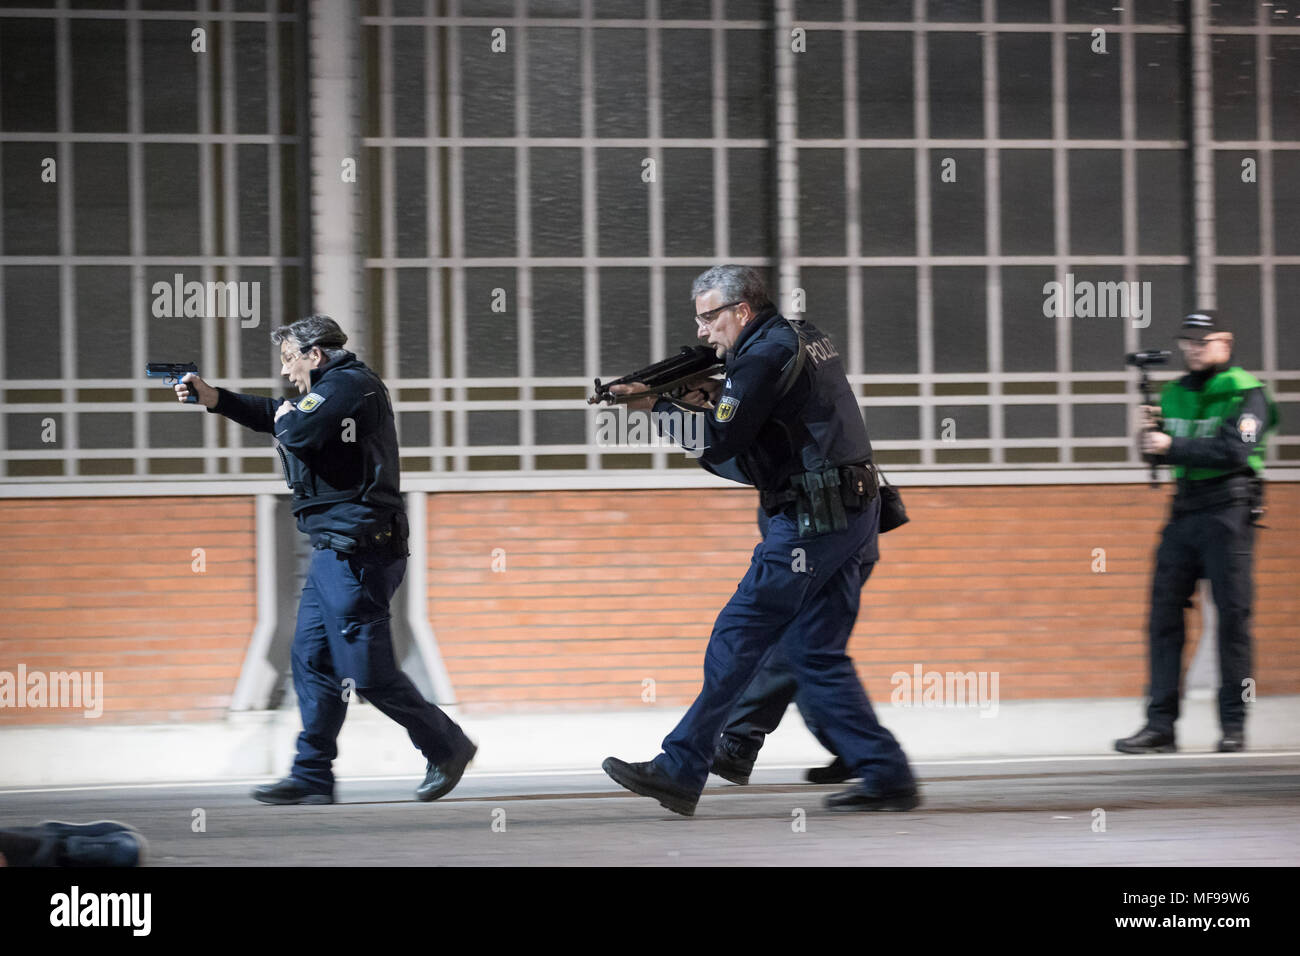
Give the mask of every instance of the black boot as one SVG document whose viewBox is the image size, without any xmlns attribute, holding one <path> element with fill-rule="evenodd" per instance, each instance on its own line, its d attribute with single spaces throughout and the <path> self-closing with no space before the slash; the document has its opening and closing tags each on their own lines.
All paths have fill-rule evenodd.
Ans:
<svg viewBox="0 0 1300 956">
<path fill-rule="evenodd" d="M 602 764 L 602 768 L 616 783 L 633 792 L 656 800 L 663 806 L 684 816 L 693 816 L 699 795 L 683 789 L 651 762 L 629 763 L 610 756 Z"/>
<path fill-rule="evenodd" d="M 738 785 L 747 785 L 752 772 L 756 754 L 747 754 L 731 740 L 724 736 L 718 740 L 710 769 L 712 773 Z"/>
<path fill-rule="evenodd" d="M 1167 733 L 1147 726 L 1130 737 L 1115 741 L 1115 749 L 1122 753 L 1137 754 L 1174 753 L 1177 749 L 1173 733 Z"/>
<path fill-rule="evenodd" d="M 293 777 L 287 777 L 275 783 L 261 786 L 254 789 L 251 795 L 260 802 L 273 805 L 321 805 L 334 803 L 333 794 L 309 789 Z"/>
<path fill-rule="evenodd" d="M 831 764 L 825 767 L 809 769 L 806 773 L 805 777 L 808 782 L 815 784 L 836 784 L 844 782 L 852 777 L 852 772 L 841 758 L 837 756 Z"/>
<path fill-rule="evenodd" d="M 454 757 L 440 764 L 429 763 L 424 781 L 416 790 L 416 799 L 426 802 L 436 800 L 450 792 L 459 782 L 465 770 L 476 754 L 478 747 L 466 739 L 467 747 Z"/>
<path fill-rule="evenodd" d="M 1242 752 L 1245 748 L 1244 730 L 1225 730 L 1222 737 L 1219 742 L 1217 748 L 1217 752 L 1229 753 Z"/>
<path fill-rule="evenodd" d="M 857 788 L 828 795 L 824 803 L 828 809 L 834 811 L 908 811 L 916 808 L 922 802 L 918 788 L 914 785 L 909 788 L 885 793 L 869 792 Z"/>
</svg>

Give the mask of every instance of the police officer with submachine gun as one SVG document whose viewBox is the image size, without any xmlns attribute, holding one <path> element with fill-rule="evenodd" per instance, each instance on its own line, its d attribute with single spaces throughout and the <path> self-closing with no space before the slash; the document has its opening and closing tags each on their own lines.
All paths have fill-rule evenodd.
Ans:
<svg viewBox="0 0 1300 956">
<path fill-rule="evenodd" d="M 723 382 L 701 384 L 685 396 L 685 406 L 705 409 L 699 463 L 710 472 L 758 488 L 769 525 L 738 588 L 716 620 L 705 655 L 703 689 L 681 721 L 663 742 L 663 752 L 649 762 L 631 763 L 610 756 L 602 766 L 617 783 L 682 815 L 693 815 L 710 770 L 719 733 L 740 696 L 777 642 L 796 672 L 802 704 L 860 784 L 826 799 L 833 810 L 911 810 L 921 801 L 907 757 L 891 733 L 880 725 L 845 649 L 859 609 L 859 591 L 876 563 L 880 500 L 870 444 L 859 407 L 834 344 L 809 322 L 786 320 L 772 304 L 756 272 L 746 267 L 724 264 L 699 275 L 692 289 L 697 325 L 726 367 Z M 630 410 L 654 410 L 671 431 L 673 400 L 649 393 L 628 402 Z M 624 397 L 647 392 L 642 383 L 626 382 L 611 388 Z"/>
</svg>

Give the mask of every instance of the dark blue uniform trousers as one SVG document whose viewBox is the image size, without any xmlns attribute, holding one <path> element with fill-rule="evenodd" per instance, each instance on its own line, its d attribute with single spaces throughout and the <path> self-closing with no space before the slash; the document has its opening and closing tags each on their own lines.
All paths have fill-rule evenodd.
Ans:
<svg viewBox="0 0 1300 956">
<path fill-rule="evenodd" d="M 807 728 L 826 749 L 832 750 L 830 742 L 816 724 L 798 691 L 795 669 L 779 642 L 770 651 L 753 679 L 739 698 L 722 731 L 722 737 L 736 753 L 752 759 L 756 757 L 767 736 L 777 728 L 784 717 L 791 702 L 795 703 Z M 760 507 L 757 514 L 760 536 L 766 537 L 770 520 Z"/>
<path fill-rule="evenodd" d="M 776 729 L 784 717 L 791 702 L 795 703 L 807 728 L 826 749 L 833 752 L 832 746 L 812 716 L 799 691 L 795 669 L 786 653 L 783 641 L 773 647 L 750 683 L 739 698 L 722 731 L 722 735 L 738 753 L 750 757 L 755 757 L 765 741 L 766 736 Z"/>
<path fill-rule="evenodd" d="M 377 554 L 345 555 L 332 550 L 315 549 L 300 602 L 291 658 L 293 678 L 303 724 L 291 777 L 314 791 L 332 792 L 334 780 L 331 765 L 337 754 L 337 740 L 351 695 L 357 693 L 406 729 L 412 742 L 430 762 L 441 763 L 462 750 L 467 739 L 461 730 L 443 711 L 425 699 L 396 664 L 391 638 L 389 604 L 405 573 L 406 559 Z"/>
<path fill-rule="evenodd" d="M 880 725 L 845 648 L 858 612 L 861 588 L 875 564 L 879 498 L 863 511 L 850 515 L 848 530 L 800 538 L 794 519 L 782 514 L 771 519 L 765 539 L 756 547 L 748 572 L 717 619 L 705 655 L 703 688 L 690 709 L 666 739 L 655 764 L 684 789 L 700 792 L 706 783 L 717 737 L 737 701 L 776 643 L 791 662 L 802 698 L 816 726 L 857 777 L 864 792 L 886 793 L 911 787 L 915 783 L 905 755 L 892 734 Z"/>
</svg>

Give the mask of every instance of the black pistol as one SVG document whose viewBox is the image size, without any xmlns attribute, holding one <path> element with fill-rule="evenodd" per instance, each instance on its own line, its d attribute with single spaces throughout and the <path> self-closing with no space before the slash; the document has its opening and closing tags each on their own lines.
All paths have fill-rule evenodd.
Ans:
<svg viewBox="0 0 1300 956">
<path fill-rule="evenodd" d="M 724 362 L 716 357 L 715 348 L 708 346 L 686 346 L 676 355 L 604 384 L 596 377 L 594 393 L 587 400 L 588 404 L 622 404 L 653 394 L 679 399 L 684 395 L 689 385 L 704 376 L 723 368 Z M 646 391 L 619 395 L 610 392 L 611 386 L 642 383 Z"/>
<path fill-rule="evenodd" d="M 194 362 L 188 363 L 146 363 L 146 375 L 151 378 L 162 377 L 167 385 L 172 385 L 179 383 L 185 374 L 192 373 L 198 375 L 199 369 Z M 187 386 L 187 395 L 185 401 L 189 403 L 198 403 L 197 393 L 194 389 Z"/>
</svg>

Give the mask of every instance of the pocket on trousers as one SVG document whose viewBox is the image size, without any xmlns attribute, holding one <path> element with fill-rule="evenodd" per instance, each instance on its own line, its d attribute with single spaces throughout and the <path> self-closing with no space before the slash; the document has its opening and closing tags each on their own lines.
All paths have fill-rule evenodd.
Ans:
<svg viewBox="0 0 1300 956">
<path fill-rule="evenodd" d="M 344 640 L 351 642 L 360 639 L 369 639 L 376 625 L 387 624 L 391 621 L 391 615 L 385 615 L 367 620 L 346 620 L 342 622 L 340 632 Z"/>
<path fill-rule="evenodd" d="M 379 558 L 372 555 L 366 556 L 353 556 L 349 558 L 349 565 L 352 575 L 357 582 L 364 598 L 376 607 L 387 609 L 404 576 L 406 559 L 389 557 Z"/>
<path fill-rule="evenodd" d="M 349 623 L 354 625 L 385 617 L 389 614 L 387 603 L 377 604 L 358 572 L 354 560 L 347 556 L 328 550 L 316 551 L 315 560 L 321 563 L 315 584 L 321 613 L 331 627 L 343 628 Z"/>
<path fill-rule="evenodd" d="M 798 553 L 801 549 L 796 548 L 794 553 L 788 556 L 777 553 L 769 553 L 756 557 L 742 584 L 742 589 L 747 593 L 752 604 L 765 612 L 786 616 L 791 615 L 803 605 L 813 578 L 813 570 L 810 559 L 806 553 Z"/>
</svg>

